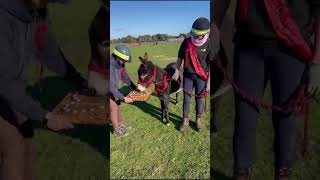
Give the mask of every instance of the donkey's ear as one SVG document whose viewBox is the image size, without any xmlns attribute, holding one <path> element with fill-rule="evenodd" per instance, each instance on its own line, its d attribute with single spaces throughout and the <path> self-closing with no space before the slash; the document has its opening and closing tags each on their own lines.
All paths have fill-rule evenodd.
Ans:
<svg viewBox="0 0 320 180">
<path fill-rule="evenodd" d="M 147 52 L 145 52 L 144 57 L 145 60 L 148 60 L 149 59 L 148 56 Z"/>
<path fill-rule="evenodd" d="M 142 62 L 140 63 L 144 63 L 144 59 L 140 56 L 139 55 L 139 60 Z"/>
<path fill-rule="evenodd" d="M 146 64 L 147 60 L 148 59 L 145 59 L 140 56 L 139 55 L 139 60 L 140 60 L 142 64 Z"/>
</svg>

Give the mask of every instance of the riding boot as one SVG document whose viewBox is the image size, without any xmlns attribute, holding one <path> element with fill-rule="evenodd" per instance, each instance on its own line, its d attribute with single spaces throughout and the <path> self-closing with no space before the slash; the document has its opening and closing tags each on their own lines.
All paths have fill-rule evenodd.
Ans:
<svg viewBox="0 0 320 180">
<path fill-rule="evenodd" d="M 290 168 L 286 168 L 285 167 L 281 168 L 277 170 L 276 169 L 275 176 L 275 180 L 289 180 L 289 177 L 291 173 L 291 169 Z"/>
<path fill-rule="evenodd" d="M 203 130 L 203 127 L 201 123 L 201 115 L 197 115 L 196 122 L 196 130 L 199 132 Z"/>
<path fill-rule="evenodd" d="M 180 131 L 183 132 L 189 125 L 189 120 L 186 116 L 185 118 L 184 116 L 183 121 L 180 127 Z"/>
</svg>

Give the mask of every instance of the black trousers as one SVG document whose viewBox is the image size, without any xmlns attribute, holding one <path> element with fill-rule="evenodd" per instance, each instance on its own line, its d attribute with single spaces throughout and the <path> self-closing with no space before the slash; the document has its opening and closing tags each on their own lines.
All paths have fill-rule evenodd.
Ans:
<svg viewBox="0 0 320 180">
<path fill-rule="evenodd" d="M 256 99 L 261 99 L 264 93 L 267 82 L 270 81 L 272 93 L 272 101 L 274 105 L 282 105 L 287 102 L 294 93 L 299 85 L 303 76 L 306 65 L 288 54 L 285 49 L 277 48 L 244 48 L 236 43 L 234 58 L 234 77 L 236 84 L 250 96 Z M 233 143 L 234 159 L 234 168 L 247 168 L 251 167 L 255 157 L 256 135 L 256 129 L 259 112 L 256 108 L 244 101 L 242 97 L 235 95 L 235 123 Z M 287 114 L 279 112 L 272 112 L 272 120 L 274 131 L 274 150 L 275 168 L 286 167 L 291 167 L 295 157 L 296 147 L 296 136 L 297 132 L 296 123 L 296 119 L 293 114 Z"/>
<path fill-rule="evenodd" d="M 192 94 L 193 86 L 195 89 L 195 95 L 198 95 L 195 97 L 196 105 L 196 116 L 199 117 L 200 117 L 203 111 L 203 105 L 202 100 L 203 102 L 203 97 L 199 97 L 201 94 L 205 89 L 206 81 L 197 76 L 197 74 L 184 73 L 183 82 L 184 93 L 183 110 L 183 116 L 184 118 L 188 118 L 189 116 L 190 108 L 190 104 L 191 98 L 190 94 Z"/>
</svg>

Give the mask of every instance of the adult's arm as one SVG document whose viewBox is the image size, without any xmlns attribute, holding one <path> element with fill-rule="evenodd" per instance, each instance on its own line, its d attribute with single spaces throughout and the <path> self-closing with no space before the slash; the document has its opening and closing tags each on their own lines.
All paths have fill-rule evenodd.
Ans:
<svg viewBox="0 0 320 180">
<path fill-rule="evenodd" d="M 12 43 L 13 41 L 13 35 L 14 27 L 11 27 L 9 21 L 4 18 L 0 18 L 0 64 L 0 95 L 7 100 L 9 104 L 14 110 L 19 112 L 31 119 L 41 121 L 45 119 L 47 112 L 40 104 L 40 103 L 31 98 L 31 96 L 27 94 L 26 89 L 27 83 L 22 79 L 25 79 L 21 73 L 22 69 L 20 69 L 23 61 L 20 56 L 17 52 Z"/>
</svg>

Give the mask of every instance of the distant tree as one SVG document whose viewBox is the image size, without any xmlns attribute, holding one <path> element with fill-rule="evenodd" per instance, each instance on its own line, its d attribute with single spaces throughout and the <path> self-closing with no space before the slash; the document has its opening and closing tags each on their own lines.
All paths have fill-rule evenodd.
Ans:
<svg viewBox="0 0 320 180">
<path fill-rule="evenodd" d="M 145 42 L 145 36 L 138 36 L 138 42 Z"/>
<path fill-rule="evenodd" d="M 146 42 L 151 42 L 152 40 L 152 36 L 150 35 L 146 35 L 145 34 L 144 39 Z"/>
<path fill-rule="evenodd" d="M 125 43 L 132 43 L 137 42 L 137 39 L 134 37 L 130 35 L 129 35 L 127 36 L 123 39 L 124 44 Z"/>
<path fill-rule="evenodd" d="M 153 41 L 157 41 L 158 40 L 156 35 L 152 35 L 152 39 Z"/>
<path fill-rule="evenodd" d="M 148 35 L 141 35 L 137 37 L 137 38 L 131 35 L 129 35 L 125 37 L 120 38 L 112 40 L 113 43 L 133 43 L 150 42 L 166 41 L 169 39 L 178 38 L 182 36 L 185 38 L 189 37 L 190 35 L 190 33 L 180 33 L 179 36 L 170 35 L 166 34 L 157 33 L 157 34 L 152 35 L 146 34 Z"/>
</svg>

